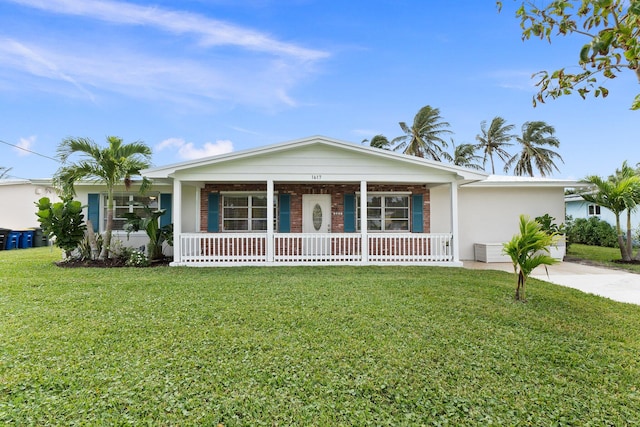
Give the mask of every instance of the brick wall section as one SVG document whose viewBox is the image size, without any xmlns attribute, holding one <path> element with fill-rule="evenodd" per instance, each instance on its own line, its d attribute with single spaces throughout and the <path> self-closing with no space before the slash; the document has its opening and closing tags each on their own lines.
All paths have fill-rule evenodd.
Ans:
<svg viewBox="0 0 640 427">
<path fill-rule="evenodd" d="M 331 219 L 331 227 L 332 233 L 344 233 L 344 195 L 360 192 L 360 184 L 275 184 L 274 188 L 277 193 L 290 194 L 291 198 L 290 214 L 291 222 L 291 233 L 302 233 L 302 194 L 331 194 L 331 208 L 332 212 Z M 266 192 L 266 183 L 262 184 L 208 184 L 201 190 L 200 207 L 200 231 L 207 232 L 208 194 L 212 192 Z M 430 191 L 423 185 L 404 185 L 368 184 L 367 192 L 406 192 L 423 195 L 423 228 L 425 233 L 430 232 Z M 222 230 L 221 222 L 218 229 Z"/>
</svg>

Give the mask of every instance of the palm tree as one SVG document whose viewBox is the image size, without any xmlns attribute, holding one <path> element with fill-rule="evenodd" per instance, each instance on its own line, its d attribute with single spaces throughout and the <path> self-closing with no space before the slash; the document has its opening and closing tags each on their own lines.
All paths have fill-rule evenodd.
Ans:
<svg viewBox="0 0 640 427">
<path fill-rule="evenodd" d="M 0 179 L 4 179 L 4 178 L 8 177 L 8 173 L 10 172 L 12 168 L 2 167 L 0 167 Z"/>
<path fill-rule="evenodd" d="M 616 220 L 616 229 L 622 260 L 626 262 L 631 261 L 631 248 L 630 219 L 627 228 L 629 247 L 625 243 L 620 222 L 620 214 L 625 210 L 632 211 L 637 205 L 638 194 L 640 191 L 640 176 L 636 175 L 627 175 L 625 172 L 616 177 L 611 177 L 606 180 L 598 176 L 592 175 L 585 178 L 584 182 L 590 183 L 595 186 L 595 192 L 584 194 L 582 196 L 586 201 L 597 204 L 606 208 L 614 213 Z"/>
<path fill-rule="evenodd" d="M 523 124 L 521 136 L 516 137 L 517 142 L 521 145 L 521 151 L 513 156 L 505 165 L 504 171 L 507 172 L 513 166 L 515 175 L 521 176 L 525 175 L 534 176 L 534 165 L 542 177 L 552 173 L 554 169 L 560 171 L 554 162 L 555 157 L 563 162 L 562 157 L 556 152 L 544 146 L 559 147 L 560 142 L 554 135 L 555 131 L 554 127 L 542 121 L 531 121 Z"/>
<path fill-rule="evenodd" d="M 633 205 L 628 206 L 626 209 L 626 247 L 629 257 L 633 257 L 633 249 L 631 220 L 632 214 L 640 203 L 640 186 L 634 189 L 632 200 Z M 615 174 L 609 177 L 609 181 L 617 182 L 638 175 L 638 171 L 629 166 L 626 160 L 625 160 L 622 165 L 621 169 L 616 169 Z M 640 259 L 640 251 L 639 249 L 636 259 Z"/>
<path fill-rule="evenodd" d="M 151 150 L 147 145 L 139 141 L 124 145 L 121 138 L 113 136 L 107 137 L 108 147 L 102 148 L 89 138 L 68 138 L 62 141 L 58 148 L 58 155 L 63 165 L 54 176 L 55 181 L 65 194 L 75 195 L 74 183 L 82 179 L 88 179 L 97 181 L 105 184 L 107 188 L 107 220 L 102 249 L 98 259 L 104 259 L 109 256 L 114 212 L 114 189 L 116 185 L 123 182 L 126 188 L 130 187 L 133 176 L 140 175 L 140 170 L 150 166 Z M 67 160 L 74 154 L 80 154 L 81 160 L 67 165 Z M 143 177 L 140 191 L 144 192 L 151 183 Z"/>
<path fill-rule="evenodd" d="M 365 139 L 361 142 L 364 143 L 369 143 L 369 146 L 376 148 L 382 149 L 389 150 L 391 149 L 392 143 L 383 135 L 379 134 L 374 136 L 371 140 Z"/>
<path fill-rule="evenodd" d="M 531 219 L 524 215 L 520 215 L 520 222 L 519 226 L 520 234 L 516 235 L 508 242 L 503 245 L 503 252 L 511 258 L 517 279 L 517 285 L 515 295 L 515 301 L 526 301 L 525 287 L 527 278 L 535 268 L 541 265 L 550 265 L 558 262 L 549 255 L 549 247 L 557 242 L 557 235 L 553 234 L 549 234 L 541 229 L 541 225 L 536 221 Z"/>
<path fill-rule="evenodd" d="M 483 166 L 485 166 L 488 158 L 491 163 L 491 173 L 495 175 L 494 154 L 506 163 L 511 156 L 503 147 L 513 145 L 509 143 L 516 135 L 509 133 L 516 127 L 512 124 L 506 124 L 506 120 L 501 117 L 497 116 L 492 119 L 488 129 L 486 120 L 481 122 L 481 133 L 475 137 L 478 142 L 477 148 L 483 151 L 484 155 L 483 160 Z"/>
<path fill-rule="evenodd" d="M 413 155 L 419 157 L 432 159 L 438 161 L 447 160 L 451 160 L 451 156 L 444 150 L 448 145 L 442 136 L 451 132 L 448 128 L 450 124 L 442 120 L 439 109 L 427 105 L 419 110 L 414 119 L 413 124 L 410 128 L 405 122 L 398 123 L 405 134 L 392 140 L 392 144 L 396 145 L 394 150 L 401 150 L 405 154 Z"/>
<path fill-rule="evenodd" d="M 455 165 L 473 169 L 481 170 L 484 167 L 475 162 L 483 158 L 477 155 L 476 154 L 477 146 L 472 144 L 463 144 L 456 146 L 452 139 L 452 144 L 454 148 L 454 152 L 452 158 L 452 160 Z"/>
</svg>

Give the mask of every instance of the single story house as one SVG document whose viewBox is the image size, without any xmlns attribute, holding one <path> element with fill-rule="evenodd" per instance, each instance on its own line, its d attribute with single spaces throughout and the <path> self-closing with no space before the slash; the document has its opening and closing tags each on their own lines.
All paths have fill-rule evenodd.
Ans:
<svg viewBox="0 0 640 427">
<path fill-rule="evenodd" d="M 565 197 L 565 207 L 567 216 L 571 216 L 574 220 L 579 218 L 586 219 L 592 217 L 596 217 L 604 221 L 615 227 L 616 221 L 614 213 L 607 208 L 601 206 L 587 201 L 577 194 L 570 194 Z M 640 210 L 632 212 L 631 220 L 632 228 L 636 227 L 640 227 Z M 626 218 L 627 218 L 626 210 L 620 214 L 620 223 L 624 232 L 626 232 L 627 224 Z"/>
<path fill-rule="evenodd" d="M 526 214 L 533 218 L 547 213 L 561 221 L 564 217 L 564 188 L 576 186 L 576 181 L 533 178 L 489 176 L 484 172 L 319 136 L 144 170 L 142 174 L 156 182 L 171 186 L 171 209 L 174 228 L 174 265 L 225 265 L 380 264 L 461 265 L 461 260 L 483 259 L 505 261 L 500 256 L 502 244 L 518 232 L 519 214 Z M 487 250 L 497 251 L 497 259 L 476 254 Z"/>
<path fill-rule="evenodd" d="M 119 188 L 116 200 L 116 230 L 125 224 L 118 213 L 135 211 L 137 202 L 167 210 L 160 224 L 174 223 L 173 266 L 370 264 L 389 265 L 428 265 L 461 266 L 462 260 L 509 261 L 502 253 L 502 244 L 518 233 L 519 214 L 534 217 L 549 214 L 562 222 L 565 216 L 564 188 L 576 186 L 576 181 L 488 175 L 484 172 L 320 136 L 292 141 L 144 170 L 142 174 L 153 181 L 153 189 L 142 196 L 133 189 Z M 106 221 L 106 197 L 103 187 L 95 182 L 76 185 L 77 197 L 86 207 L 86 217 L 91 219 L 96 231 L 103 231 Z M 126 233 L 120 232 L 115 235 L 129 246 L 138 246 L 147 237 L 140 233 L 126 240 Z M 558 258 L 564 256 L 564 246 L 560 246 Z"/>
</svg>

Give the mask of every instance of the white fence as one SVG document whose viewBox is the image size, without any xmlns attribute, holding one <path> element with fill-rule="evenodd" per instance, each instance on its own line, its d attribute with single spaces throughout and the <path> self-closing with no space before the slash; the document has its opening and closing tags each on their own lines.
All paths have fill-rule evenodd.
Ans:
<svg viewBox="0 0 640 427">
<path fill-rule="evenodd" d="M 201 266 L 222 265 L 257 265 L 344 264 L 362 264 L 445 263 L 453 261 L 452 248 L 452 235 L 448 233 L 435 234 L 395 233 L 368 234 L 365 246 L 361 234 L 349 233 L 314 234 L 306 233 L 280 233 L 272 235 L 273 245 L 268 244 L 268 235 L 264 233 L 187 233 L 179 235 L 180 259 L 173 260 L 176 265 Z M 367 251 L 362 250 L 366 245 Z"/>
</svg>

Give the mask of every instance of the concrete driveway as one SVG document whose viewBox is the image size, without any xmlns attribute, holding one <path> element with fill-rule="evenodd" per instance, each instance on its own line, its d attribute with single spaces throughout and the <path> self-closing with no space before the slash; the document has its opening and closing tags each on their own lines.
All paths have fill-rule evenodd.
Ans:
<svg viewBox="0 0 640 427">
<path fill-rule="evenodd" d="M 570 262 L 564 262 L 547 267 L 549 275 L 542 266 L 533 271 L 531 277 L 556 284 L 573 288 L 589 293 L 605 297 L 616 301 L 636 304 L 640 305 L 640 275 L 623 271 L 591 266 Z M 484 263 L 472 261 L 463 261 L 464 268 L 475 269 L 491 269 L 513 273 L 513 266 L 509 263 Z"/>
</svg>

